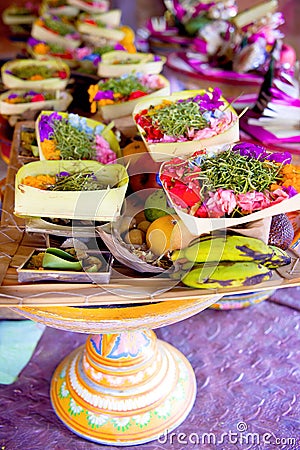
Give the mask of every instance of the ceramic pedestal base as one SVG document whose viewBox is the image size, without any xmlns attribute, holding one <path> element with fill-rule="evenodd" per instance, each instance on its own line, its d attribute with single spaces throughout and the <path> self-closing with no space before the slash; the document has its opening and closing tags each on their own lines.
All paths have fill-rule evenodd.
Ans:
<svg viewBox="0 0 300 450">
<path fill-rule="evenodd" d="M 184 421 L 193 406 L 196 392 L 196 384 L 194 372 L 186 358 L 176 349 L 170 345 L 157 339 L 153 331 L 141 331 L 123 332 L 119 334 L 109 334 L 91 335 L 87 340 L 85 347 L 80 347 L 62 361 L 55 371 L 51 385 L 51 401 L 57 415 L 69 429 L 81 437 L 97 443 L 124 446 L 139 444 L 151 441 L 172 430 Z"/>
</svg>

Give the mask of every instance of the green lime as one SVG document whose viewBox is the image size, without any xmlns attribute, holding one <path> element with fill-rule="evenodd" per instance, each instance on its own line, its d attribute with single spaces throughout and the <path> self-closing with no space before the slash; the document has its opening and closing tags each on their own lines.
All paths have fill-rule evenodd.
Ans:
<svg viewBox="0 0 300 450">
<path fill-rule="evenodd" d="M 165 193 L 163 189 L 159 189 L 155 191 L 146 199 L 144 207 L 144 212 L 145 216 L 148 221 L 152 222 L 160 217 L 171 214 L 175 214 L 175 210 L 171 207 L 168 206 L 167 202 L 167 198 Z"/>
</svg>

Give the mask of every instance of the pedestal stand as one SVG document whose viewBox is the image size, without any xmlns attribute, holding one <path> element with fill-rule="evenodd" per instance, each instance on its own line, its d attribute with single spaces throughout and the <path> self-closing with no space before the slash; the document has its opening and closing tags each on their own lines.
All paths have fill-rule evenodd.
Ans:
<svg viewBox="0 0 300 450">
<path fill-rule="evenodd" d="M 97 443 L 126 446 L 144 443 L 157 439 L 163 434 L 171 431 L 184 421 L 193 406 L 196 392 L 196 383 L 193 370 L 186 358 L 174 347 L 157 339 L 153 331 L 149 330 L 145 331 L 136 331 L 122 332 L 118 334 L 102 334 L 89 336 L 85 346 L 75 350 L 59 364 L 52 379 L 51 390 L 51 400 L 56 414 L 70 430 L 82 437 Z"/>
</svg>

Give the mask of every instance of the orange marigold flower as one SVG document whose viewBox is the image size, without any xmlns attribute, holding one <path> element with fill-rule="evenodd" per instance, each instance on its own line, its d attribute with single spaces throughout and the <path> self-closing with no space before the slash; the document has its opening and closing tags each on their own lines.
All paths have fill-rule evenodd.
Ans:
<svg viewBox="0 0 300 450">
<path fill-rule="evenodd" d="M 32 76 L 31 75 L 30 80 L 35 81 L 42 80 L 45 78 L 41 76 L 42 75 L 37 74 Z"/>
<path fill-rule="evenodd" d="M 38 175 L 36 176 L 28 176 L 23 179 L 23 184 L 40 189 L 45 190 L 47 189 L 49 185 L 51 185 L 55 184 L 56 180 L 55 176 L 45 175 Z"/>
<path fill-rule="evenodd" d="M 34 48 L 35 53 L 40 55 L 44 55 L 50 52 L 50 47 L 44 43 L 39 43 L 35 45 Z"/>
<path fill-rule="evenodd" d="M 41 141 L 41 148 L 44 156 L 46 160 L 59 160 L 60 158 L 60 151 L 56 146 L 56 141 L 52 140 L 45 139 L 42 143 Z"/>
</svg>

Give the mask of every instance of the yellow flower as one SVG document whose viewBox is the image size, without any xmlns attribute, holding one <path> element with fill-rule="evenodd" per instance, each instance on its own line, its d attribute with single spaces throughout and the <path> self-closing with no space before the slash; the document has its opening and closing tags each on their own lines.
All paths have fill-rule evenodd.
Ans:
<svg viewBox="0 0 300 450">
<path fill-rule="evenodd" d="M 125 36 L 124 37 L 120 42 L 121 45 L 130 53 L 136 53 L 136 48 L 134 44 L 135 37 L 135 33 L 134 32 L 130 27 L 126 26 L 122 26 L 121 25 L 120 30 L 124 32 Z"/>
<path fill-rule="evenodd" d="M 97 84 L 95 85 L 90 85 L 90 87 L 88 89 L 89 99 L 90 104 L 91 102 L 91 113 L 95 113 L 97 110 L 97 103 L 94 99 L 99 89 L 98 85 Z"/>
</svg>

